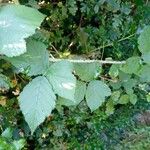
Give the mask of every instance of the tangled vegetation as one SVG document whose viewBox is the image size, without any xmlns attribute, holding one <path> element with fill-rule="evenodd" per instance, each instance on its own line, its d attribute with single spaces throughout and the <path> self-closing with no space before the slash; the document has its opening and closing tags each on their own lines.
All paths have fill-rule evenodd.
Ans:
<svg viewBox="0 0 150 150">
<path fill-rule="evenodd" d="M 150 134 L 150 75 L 150 2 L 142 0 L 127 1 L 125 0 L 92 0 L 88 1 L 80 0 L 51 0 L 42 1 L 28 0 L 15 1 L 3 2 L 0 7 L 0 130 L 1 134 L 0 139 L 0 150 L 11 149 L 9 150 L 32 149 L 54 149 L 58 150 L 67 149 L 131 149 L 145 150 L 150 148 L 149 136 Z"/>
</svg>

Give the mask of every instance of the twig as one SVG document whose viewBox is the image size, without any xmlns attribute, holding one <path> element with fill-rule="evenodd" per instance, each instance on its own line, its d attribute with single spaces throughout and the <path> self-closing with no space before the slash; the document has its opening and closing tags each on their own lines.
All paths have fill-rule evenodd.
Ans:
<svg viewBox="0 0 150 150">
<path fill-rule="evenodd" d="M 101 57 L 101 61 L 103 59 L 104 51 L 104 41 L 103 43 L 103 47 Z"/>
<path fill-rule="evenodd" d="M 60 55 L 58 51 L 53 44 L 50 44 L 50 45 L 58 55 L 59 56 Z"/>
<path fill-rule="evenodd" d="M 67 59 L 57 59 L 49 58 L 49 61 L 52 62 L 56 62 L 65 60 L 73 63 L 94 63 L 107 64 L 124 64 L 127 62 L 125 61 L 115 61 L 111 60 L 113 61 L 109 60 L 88 60 L 90 59 L 85 60 L 81 60 Z"/>
<path fill-rule="evenodd" d="M 106 77 L 102 76 L 98 76 L 103 80 L 110 81 L 114 83 L 118 82 L 117 81 L 117 80 L 110 79 Z"/>
<path fill-rule="evenodd" d="M 136 35 L 134 34 L 136 33 L 132 34 L 119 40 L 117 41 L 119 42 L 129 39 L 133 36 Z"/>
<path fill-rule="evenodd" d="M 103 45 L 93 50 L 92 51 L 92 52 L 102 49 L 112 46 L 113 46 L 113 42 L 105 45 Z M 133 35 L 134 37 L 135 33 L 128 36 L 120 39 L 116 42 L 121 42 L 125 40 L 130 39 Z"/>
</svg>

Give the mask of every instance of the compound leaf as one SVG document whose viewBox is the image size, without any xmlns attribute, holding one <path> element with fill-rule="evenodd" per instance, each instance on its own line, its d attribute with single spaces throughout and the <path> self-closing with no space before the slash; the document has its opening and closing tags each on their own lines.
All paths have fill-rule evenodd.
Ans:
<svg viewBox="0 0 150 150">
<path fill-rule="evenodd" d="M 19 97 L 19 101 L 20 107 L 25 118 L 31 130 L 32 133 L 32 135 L 35 130 L 44 120 L 44 119 L 50 115 L 55 106 L 55 103 L 56 97 L 53 91 L 51 86 L 46 78 L 42 76 L 40 76 L 34 79 L 24 88 Z"/>
</svg>

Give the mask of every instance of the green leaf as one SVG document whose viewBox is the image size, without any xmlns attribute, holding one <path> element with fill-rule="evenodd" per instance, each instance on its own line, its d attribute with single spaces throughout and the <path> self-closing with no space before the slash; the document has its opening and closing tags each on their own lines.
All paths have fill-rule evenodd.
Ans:
<svg viewBox="0 0 150 150">
<path fill-rule="evenodd" d="M 119 73 L 119 80 L 123 82 L 124 82 L 128 81 L 131 77 L 131 75 L 123 72 L 121 70 Z"/>
<path fill-rule="evenodd" d="M 129 79 L 129 80 L 123 82 L 122 84 L 125 89 L 127 94 L 132 94 L 133 93 L 133 89 L 137 84 L 137 80 L 133 79 Z"/>
<path fill-rule="evenodd" d="M 78 105 L 84 98 L 86 91 L 86 83 L 85 83 L 81 81 L 77 81 L 76 85 L 75 94 L 75 101 L 74 101 L 60 97 L 59 98 L 57 104 L 62 105 L 69 106 Z"/>
<path fill-rule="evenodd" d="M 15 150 L 14 146 L 10 143 L 9 144 L 7 139 L 0 136 L 0 150 Z"/>
<path fill-rule="evenodd" d="M 76 63 L 75 66 L 75 72 L 79 77 L 81 80 L 89 82 L 90 81 L 96 78 L 101 72 L 101 66 L 97 63 L 86 63 L 82 64 Z"/>
<path fill-rule="evenodd" d="M 111 100 L 112 98 L 113 102 L 117 102 L 119 99 L 121 93 L 119 92 L 121 91 L 114 91 L 111 96 Z"/>
<path fill-rule="evenodd" d="M 107 115 L 109 115 L 113 114 L 115 109 L 114 106 L 113 102 L 114 101 L 110 100 L 106 103 L 106 111 L 105 111 Z"/>
<path fill-rule="evenodd" d="M 116 65 L 112 65 L 109 71 L 109 75 L 113 78 L 116 78 L 119 74 L 119 67 L 121 66 Z"/>
<path fill-rule="evenodd" d="M 44 119 L 50 115 L 55 106 L 55 103 L 56 97 L 53 91 L 51 86 L 46 78 L 42 76 L 40 76 L 34 79 L 24 88 L 19 97 L 19 102 L 21 110 L 31 130 L 32 133 L 32 135 L 35 130 L 44 120 Z"/>
<path fill-rule="evenodd" d="M 8 90 L 10 87 L 10 82 L 6 76 L 2 74 L 0 74 L 0 89 Z"/>
<path fill-rule="evenodd" d="M 99 10 L 100 7 L 97 3 L 94 8 L 94 12 L 97 14 Z"/>
<path fill-rule="evenodd" d="M 150 82 L 150 65 L 143 65 L 140 70 L 139 72 L 140 80 L 143 82 Z"/>
<path fill-rule="evenodd" d="M 1 136 L 7 138 L 7 139 L 11 139 L 12 138 L 13 130 L 11 128 L 7 128 L 2 132 Z"/>
<path fill-rule="evenodd" d="M 79 40 L 80 43 L 83 48 L 84 49 L 88 50 L 86 49 L 87 47 L 86 48 L 87 44 L 88 37 L 89 35 L 85 32 L 83 28 L 80 28 L 78 32 Z"/>
<path fill-rule="evenodd" d="M 109 85 L 110 83 L 110 86 L 114 89 L 112 90 L 117 90 L 121 88 L 121 82 L 120 81 L 114 82 L 110 81 Z"/>
<path fill-rule="evenodd" d="M 137 100 L 137 95 L 133 94 L 131 94 L 129 95 L 130 101 L 134 106 L 136 104 Z"/>
<path fill-rule="evenodd" d="M 46 74 L 46 76 L 49 81 L 52 85 L 53 89 L 55 92 L 55 93 L 64 98 L 69 99 L 74 101 L 75 90 L 76 86 L 76 79 L 72 73 L 73 71 L 73 67 L 72 63 L 65 61 L 59 61 L 61 62 L 57 62 L 51 65 Z"/>
<path fill-rule="evenodd" d="M 143 54 L 142 57 L 144 62 L 150 65 L 150 51 L 149 53 Z"/>
<path fill-rule="evenodd" d="M 111 91 L 110 89 L 104 82 L 96 80 L 92 80 L 94 81 L 91 81 L 88 85 L 86 93 L 86 100 L 87 104 L 91 110 L 92 111 L 93 111 L 100 107 L 105 100 L 105 96 L 106 97 L 111 95 Z"/>
<path fill-rule="evenodd" d="M 13 57 L 4 57 L 4 59 L 10 62 L 21 72 L 27 72 L 27 75 L 31 76 L 35 75 L 42 74 L 46 71 L 49 65 L 49 58 L 48 53 L 46 49 L 46 47 L 42 42 L 33 40 L 34 39 L 28 39 L 27 42 L 27 51 L 26 53 L 19 56 Z"/>
<path fill-rule="evenodd" d="M 75 102 L 77 106 L 84 98 L 86 91 L 86 83 L 85 83 L 81 81 L 77 81 L 75 93 Z"/>
<path fill-rule="evenodd" d="M 23 139 L 21 139 L 17 141 L 16 140 L 12 141 L 12 139 L 8 139 L 3 137 L 0 137 L 0 150 L 21 150 L 25 145 L 25 140 Z"/>
<path fill-rule="evenodd" d="M 0 7 L 0 54 L 3 54 L 9 57 L 18 56 L 26 52 L 26 45 L 25 38 L 26 38 L 34 33 L 36 28 L 39 27 L 45 16 L 39 12 L 35 9 L 21 5 L 15 5 L 11 4 L 13 5 L 7 5 Z"/>
<path fill-rule="evenodd" d="M 127 104 L 130 100 L 129 95 L 125 94 L 121 96 L 118 102 L 120 104 Z"/>
<path fill-rule="evenodd" d="M 145 54 L 150 52 L 150 26 L 146 26 L 143 30 L 143 31 L 140 35 L 138 39 L 138 42 L 139 46 L 138 46 L 141 53 Z"/>
<path fill-rule="evenodd" d="M 15 148 L 15 150 L 21 150 L 25 145 L 25 140 L 23 139 L 21 139 L 17 141 L 16 140 L 12 142 L 12 143 Z"/>
<path fill-rule="evenodd" d="M 128 59 L 127 58 L 126 64 L 123 65 L 121 69 L 121 71 L 122 71 L 129 74 L 133 74 L 134 73 L 135 74 L 139 71 L 140 67 L 140 58 L 138 57 L 132 57 Z"/>
<path fill-rule="evenodd" d="M 64 97 L 58 97 L 57 104 L 57 106 L 69 106 L 67 107 L 72 106 L 76 105 L 76 102 L 68 99 L 62 98 Z"/>
<path fill-rule="evenodd" d="M 149 92 L 146 96 L 148 102 L 150 102 L 150 94 Z"/>
</svg>

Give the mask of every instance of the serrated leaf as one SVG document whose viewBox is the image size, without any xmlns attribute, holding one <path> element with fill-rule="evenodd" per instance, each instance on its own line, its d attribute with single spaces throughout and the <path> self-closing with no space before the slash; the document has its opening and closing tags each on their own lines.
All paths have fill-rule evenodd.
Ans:
<svg viewBox="0 0 150 150">
<path fill-rule="evenodd" d="M 81 45 L 85 50 L 86 48 L 88 37 L 89 36 L 88 33 L 85 32 L 83 28 L 80 28 L 78 32 L 79 40 Z"/>
<path fill-rule="evenodd" d="M 2 89 L 7 90 L 10 88 L 10 82 L 6 76 L 2 74 L 0 74 L 0 91 L 1 89 L 4 90 Z"/>
<path fill-rule="evenodd" d="M 150 82 L 150 65 L 143 65 L 140 70 L 139 72 L 140 80 L 143 82 Z"/>
<path fill-rule="evenodd" d="M 32 135 L 35 130 L 44 120 L 44 119 L 50 115 L 55 106 L 55 103 L 56 97 L 53 91 L 51 86 L 46 78 L 42 76 L 39 76 L 34 79 L 27 85 L 25 87 L 21 93 L 19 97 L 19 102 L 21 110 L 31 130 L 32 133 Z"/>
<path fill-rule="evenodd" d="M 75 93 L 75 103 L 78 105 L 84 98 L 86 91 L 86 83 L 85 83 L 81 81 L 77 81 Z"/>
<path fill-rule="evenodd" d="M 117 102 L 119 99 L 121 93 L 119 92 L 121 91 L 114 91 L 111 96 L 111 100 L 112 98 L 113 102 Z"/>
<path fill-rule="evenodd" d="M 140 58 L 138 57 L 132 57 L 128 59 L 127 58 L 126 64 L 125 64 L 121 67 L 121 71 L 122 71 L 129 74 L 133 74 L 134 73 L 135 74 L 139 71 L 140 67 Z"/>
<path fill-rule="evenodd" d="M 149 92 L 146 96 L 147 102 L 150 102 L 150 94 Z"/>
<path fill-rule="evenodd" d="M 121 88 L 121 82 L 117 81 L 119 82 L 111 82 L 109 83 L 111 87 L 115 90 L 117 90 Z"/>
<path fill-rule="evenodd" d="M 125 94 L 121 96 L 118 102 L 120 104 L 127 104 L 130 100 L 129 95 Z"/>
<path fill-rule="evenodd" d="M 116 65 L 112 65 L 109 71 L 109 75 L 113 78 L 116 78 L 119 74 L 119 67 L 121 66 Z"/>
<path fill-rule="evenodd" d="M 143 54 L 142 57 L 144 62 L 150 65 L 150 51 L 149 53 Z"/>
<path fill-rule="evenodd" d="M 133 87 L 135 87 L 137 83 L 137 80 L 133 79 L 129 79 L 129 80 L 123 82 L 122 84 L 125 89 L 127 94 L 132 94 L 133 92 Z"/>
<path fill-rule="evenodd" d="M 39 27 L 45 16 L 39 12 L 35 9 L 21 5 L 15 5 L 11 4 L 13 5 L 7 5 L 0 7 L 0 54 L 3 54 L 9 57 L 18 56 L 26 52 L 26 45 L 25 38 L 26 38 L 34 33 L 36 28 Z"/>
<path fill-rule="evenodd" d="M 77 81 L 76 85 L 75 94 L 75 101 L 74 101 L 60 97 L 59 96 L 58 103 L 59 105 L 63 105 L 68 106 L 78 105 L 84 98 L 86 91 L 86 83 L 85 83 L 81 81 Z"/>
<path fill-rule="evenodd" d="M 124 82 L 128 81 L 131 77 L 131 75 L 123 72 L 121 70 L 119 73 L 119 80 L 123 82 Z"/>
<path fill-rule="evenodd" d="M 57 62 L 51 65 L 46 74 L 47 79 L 48 79 L 52 86 L 56 94 L 57 94 L 62 97 L 67 99 L 75 101 L 74 100 L 75 91 L 76 85 L 76 79 L 72 73 L 73 71 L 73 67 L 72 63 L 65 61 L 59 61 L 61 62 Z"/>
<path fill-rule="evenodd" d="M 97 63 L 83 63 L 85 64 L 79 63 L 81 64 L 77 63 L 73 65 L 75 66 L 75 72 L 79 77 L 81 80 L 89 82 L 90 81 L 96 78 L 101 72 L 101 66 Z"/>
<path fill-rule="evenodd" d="M 67 107 L 72 106 L 76 105 L 75 101 L 71 101 L 73 100 L 66 99 L 62 97 L 58 97 L 57 104 L 59 106 L 69 106 Z"/>
<path fill-rule="evenodd" d="M 138 42 L 139 46 L 138 46 L 141 53 L 146 54 L 144 53 L 149 53 L 150 51 L 150 26 L 146 26 L 143 30 L 143 31 L 140 35 L 138 39 Z"/>
<path fill-rule="evenodd" d="M 105 111 L 107 115 L 109 115 L 113 114 L 115 109 L 114 110 L 114 105 L 112 100 L 109 100 L 106 104 L 106 111 Z"/>
<path fill-rule="evenodd" d="M 92 80 L 94 81 L 91 81 L 88 85 L 86 93 L 86 101 L 88 106 L 91 110 L 92 111 L 93 111 L 100 107 L 105 100 L 106 97 L 111 95 L 111 91 L 110 89 L 104 82 L 96 80 Z"/>
<path fill-rule="evenodd" d="M 16 140 L 12 141 L 12 139 L 8 139 L 3 137 L 0 137 L 0 150 L 21 150 L 25 145 L 25 139 L 21 139 L 17 141 Z"/>
<path fill-rule="evenodd" d="M 7 99 L 9 99 L 5 96 L 0 96 L 0 105 L 4 107 L 7 105 Z M 0 88 L 0 90 L 1 90 L 1 89 Z"/>
<path fill-rule="evenodd" d="M 137 100 L 137 95 L 133 94 L 131 94 L 129 95 L 130 101 L 134 106 L 136 104 Z"/>
<path fill-rule="evenodd" d="M 12 137 L 13 132 L 12 128 L 7 128 L 2 132 L 1 136 L 7 138 L 7 139 L 11 139 Z"/>
<path fill-rule="evenodd" d="M 21 139 L 17 141 L 16 140 L 12 142 L 13 146 L 14 146 L 15 150 L 20 150 L 24 147 L 26 142 L 25 143 L 25 139 Z"/>
<path fill-rule="evenodd" d="M 13 57 L 4 57 L 4 59 L 10 62 L 21 72 L 26 72 L 27 74 L 27 75 L 31 76 L 35 75 L 42 74 L 45 72 L 49 65 L 49 58 L 48 53 L 46 49 L 46 45 L 39 41 L 36 41 L 32 39 L 28 39 L 27 42 L 27 51 L 26 53 L 19 56 Z"/>
<path fill-rule="evenodd" d="M 9 142 L 8 144 L 8 140 L 5 138 L 0 136 L 0 150 L 15 150 L 14 145 L 13 145 Z"/>
</svg>

